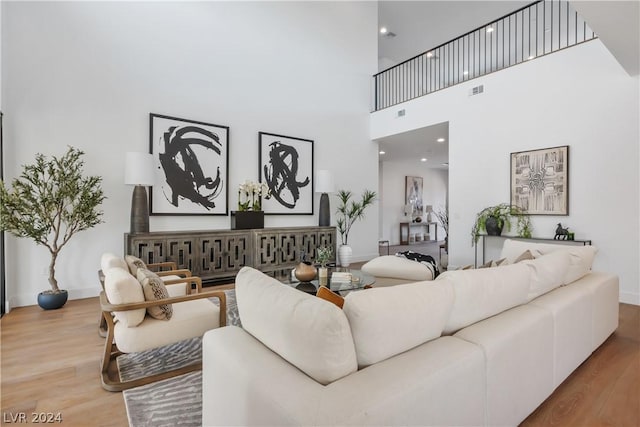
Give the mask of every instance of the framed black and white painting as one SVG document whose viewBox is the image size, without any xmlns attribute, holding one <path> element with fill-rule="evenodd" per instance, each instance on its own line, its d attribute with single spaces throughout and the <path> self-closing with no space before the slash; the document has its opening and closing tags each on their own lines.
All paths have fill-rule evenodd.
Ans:
<svg viewBox="0 0 640 427">
<path fill-rule="evenodd" d="M 415 215 L 421 216 L 423 212 L 423 178 L 414 176 L 405 176 L 405 205 L 411 205 Z"/>
<path fill-rule="evenodd" d="M 229 127 L 155 114 L 150 114 L 150 151 L 154 158 L 155 182 L 150 193 L 150 215 L 228 215 L 228 185 Z"/>
<path fill-rule="evenodd" d="M 569 145 L 556 147 L 511 153 L 511 204 L 521 208 L 527 215 L 568 215 L 569 211 L 568 207 Z"/>
<path fill-rule="evenodd" d="M 313 141 L 311 140 L 261 132 L 259 132 L 259 172 L 260 182 L 266 183 L 272 196 L 269 200 L 263 200 L 263 209 L 266 214 L 313 214 L 314 202 L 313 163 Z"/>
</svg>

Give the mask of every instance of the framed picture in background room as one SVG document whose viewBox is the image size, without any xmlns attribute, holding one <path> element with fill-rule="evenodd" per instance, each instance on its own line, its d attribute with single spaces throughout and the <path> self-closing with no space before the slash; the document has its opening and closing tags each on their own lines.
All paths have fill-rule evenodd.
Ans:
<svg viewBox="0 0 640 427">
<path fill-rule="evenodd" d="M 313 140 L 293 137 L 263 132 L 259 132 L 259 181 L 266 183 L 273 197 L 267 200 L 263 200 L 263 209 L 266 214 L 281 214 L 312 215 L 314 211 L 314 172 L 313 167 L 314 161 Z"/>
<path fill-rule="evenodd" d="M 150 193 L 150 215 L 228 215 L 228 193 L 229 127 L 202 122 L 154 114 L 150 114 L 150 151 L 154 158 L 155 182 Z"/>
<path fill-rule="evenodd" d="M 527 215 L 569 215 L 568 199 L 569 153 L 569 145 L 549 148 L 511 153 L 511 205 L 519 206 Z"/>
</svg>

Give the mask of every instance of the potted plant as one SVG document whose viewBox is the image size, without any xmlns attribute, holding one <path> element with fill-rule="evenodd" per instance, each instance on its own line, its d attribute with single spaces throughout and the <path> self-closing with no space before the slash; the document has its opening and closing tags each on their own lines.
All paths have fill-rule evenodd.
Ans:
<svg viewBox="0 0 640 427">
<path fill-rule="evenodd" d="M 341 239 L 341 245 L 338 251 L 338 257 L 341 266 L 348 267 L 350 263 L 352 253 L 352 249 L 348 244 L 348 236 L 352 226 L 359 219 L 363 219 L 365 209 L 375 201 L 377 196 L 375 191 L 365 190 L 360 200 L 355 202 L 351 200 L 352 195 L 351 191 L 338 190 L 338 198 L 340 203 L 337 209 L 337 216 L 336 223 Z"/>
<path fill-rule="evenodd" d="M 262 210 L 262 204 L 263 198 L 267 200 L 272 196 L 266 183 L 256 183 L 251 181 L 247 181 L 238 187 L 238 211 L 231 211 L 231 229 L 241 229 L 264 228 L 264 213 Z"/>
<path fill-rule="evenodd" d="M 498 205 L 485 208 L 477 213 L 475 221 L 471 231 L 472 239 L 472 246 L 477 243 L 480 235 L 483 231 L 490 235 L 501 235 L 503 228 L 510 232 L 511 228 L 511 220 L 517 218 L 517 228 L 519 237 L 531 237 L 531 225 L 529 216 L 524 213 L 518 206 L 503 203 Z"/>
<path fill-rule="evenodd" d="M 328 263 L 331 259 L 333 255 L 333 247 L 329 246 L 322 246 L 317 248 L 316 253 L 316 260 L 320 265 L 318 272 L 318 277 L 326 277 L 328 273 L 327 268 Z"/>
<path fill-rule="evenodd" d="M 12 188 L 8 189 L 5 183 L 0 180 L 0 228 L 18 237 L 29 237 L 37 244 L 45 246 L 50 252 L 49 275 L 48 279 L 51 289 L 40 293 L 38 297 L 38 304 L 44 309 L 54 309 L 62 307 L 66 302 L 68 296 L 67 291 L 59 288 L 55 273 L 56 262 L 61 250 L 76 233 L 90 228 L 102 222 L 102 211 L 97 209 L 105 198 L 101 186 L 101 178 L 97 176 L 82 177 L 83 162 L 81 158 L 84 152 L 70 146 L 66 153 L 61 157 L 46 158 L 43 154 L 37 154 L 35 164 L 23 166 L 23 170 L 19 177 L 12 181 Z"/>
<path fill-rule="evenodd" d="M 448 211 L 449 210 L 440 208 L 433 212 L 444 230 L 446 235 L 444 241 L 445 239 L 445 251 L 449 252 L 448 251 L 448 226 L 449 224 Z"/>
</svg>

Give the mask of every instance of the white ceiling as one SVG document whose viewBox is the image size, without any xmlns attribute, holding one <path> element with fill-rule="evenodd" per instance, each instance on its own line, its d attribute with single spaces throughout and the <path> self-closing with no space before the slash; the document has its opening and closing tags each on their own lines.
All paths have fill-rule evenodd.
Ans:
<svg viewBox="0 0 640 427">
<path fill-rule="evenodd" d="M 379 155 L 380 161 L 402 161 L 413 162 L 424 165 L 425 168 L 445 169 L 448 167 L 442 164 L 448 162 L 448 146 L 449 148 L 448 122 L 444 122 L 435 125 L 383 138 L 379 142 L 379 149 L 386 152 Z M 437 138 L 444 138 L 445 142 L 437 142 Z M 426 162 L 421 161 L 422 158 L 427 158 Z"/>
</svg>

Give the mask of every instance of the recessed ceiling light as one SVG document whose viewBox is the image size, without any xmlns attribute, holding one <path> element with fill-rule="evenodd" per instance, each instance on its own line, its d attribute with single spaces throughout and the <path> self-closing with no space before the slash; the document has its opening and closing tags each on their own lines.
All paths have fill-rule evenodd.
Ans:
<svg viewBox="0 0 640 427">
<path fill-rule="evenodd" d="M 381 150 L 380 152 L 379 150 L 379 154 L 382 155 L 386 154 L 386 152 Z"/>
<path fill-rule="evenodd" d="M 437 142 L 445 142 L 445 138 L 439 138 L 438 137 Z"/>
<path fill-rule="evenodd" d="M 488 27 L 486 31 L 488 33 L 492 33 L 494 30 L 494 28 L 492 27 Z"/>
<path fill-rule="evenodd" d="M 386 34 L 388 31 L 389 30 L 385 27 L 381 27 L 380 29 L 380 33 L 382 34 Z"/>
<path fill-rule="evenodd" d="M 427 158 L 421 158 L 421 162 L 426 162 L 427 160 Z"/>
<path fill-rule="evenodd" d="M 463 70 L 463 75 L 468 75 L 469 73 L 466 69 L 464 72 Z"/>
</svg>

